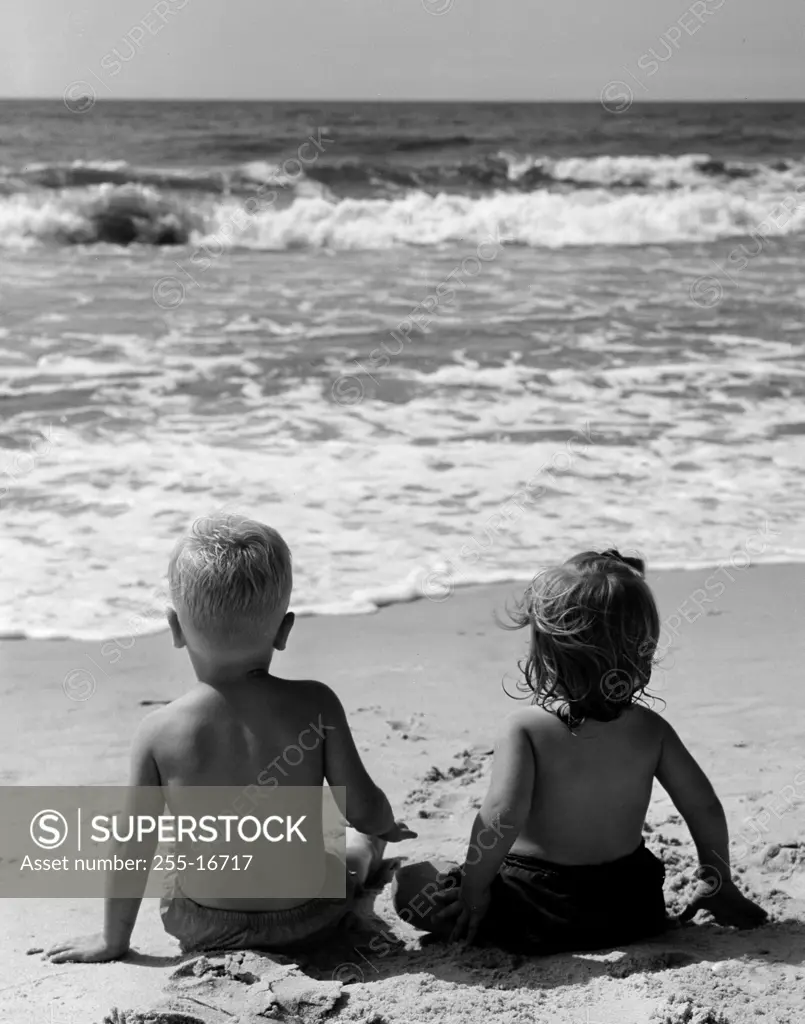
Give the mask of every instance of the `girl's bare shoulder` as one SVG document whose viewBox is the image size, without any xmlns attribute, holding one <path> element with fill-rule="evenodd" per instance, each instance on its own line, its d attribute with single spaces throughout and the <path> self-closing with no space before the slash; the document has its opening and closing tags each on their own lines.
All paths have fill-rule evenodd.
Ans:
<svg viewBox="0 0 805 1024">
<path fill-rule="evenodd" d="M 529 705 L 513 712 L 508 715 L 505 722 L 505 730 L 524 730 L 533 736 L 566 728 L 556 714 L 536 705 Z"/>
<path fill-rule="evenodd" d="M 659 738 L 663 735 L 667 727 L 665 719 L 655 711 L 642 705 L 637 704 L 631 706 L 626 714 L 629 721 L 636 728 L 649 734 L 655 735 Z"/>
<path fill-rule="evenodd" d="M 651 709 L 638 705 L 633 705 L 623 711 L 621 715 L 609 722 L 594 720 L 589 720 L 578 727 L 571 727 L 556 713 L 542 707 L 533 705 L 513 711 L 506 719 L 504 731 L 523 729 L 533 735 L 568 735 L 591 729 L 598 730 L 611 727 L 633 731 L 660 739 L 667 728 L 665 720 Z"/>
</svg>

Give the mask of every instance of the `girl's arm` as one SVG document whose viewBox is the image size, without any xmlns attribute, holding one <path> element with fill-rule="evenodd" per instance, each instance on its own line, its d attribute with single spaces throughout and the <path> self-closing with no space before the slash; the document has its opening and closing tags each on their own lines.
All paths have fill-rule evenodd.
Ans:
<svg viewBox="0 0 805 1024">
<path fill-rule="evenodd" d="M 662 745 L 658 764 L 655 774 L 688 826 L 697 849 L 701 867 L 713 867 L 727 882 L 731 878 L 728 831 L 723 808 L 707 776 L 687 749 L 675 730 L 662 718 L 663 728 Z"/>
<path fill-rule="evenodd" d="M 466 933 L 468 941 L 472 941 L 488 906 L 490 887 L 504 859 L 527 821 L 531 805 L 536 771 L 535 754 L 526 724 L 531 720 L 531 713 L 521 711 L 509 717 L 496 743 L 490 787 L 474 822 L 462 874 L 461 897 L 462 908 L 451 938 L 460 938 Z"/>
<path fill-rule="evenodd" d="M 754 927 L 766 919 L 766 912 L 739 892 L 732 879 L 730 863 L 728 828 L 723 807 L 708 778 L 672 727 L 665 721 L 660 757 L 655 775 L 686 822 L 696 847 L 699 860 L 701 884 L 697 894 L 681 916 L 686 921 L 700 909 L 708 909 L 719 923 L 743 927 Z"/>
</svg>

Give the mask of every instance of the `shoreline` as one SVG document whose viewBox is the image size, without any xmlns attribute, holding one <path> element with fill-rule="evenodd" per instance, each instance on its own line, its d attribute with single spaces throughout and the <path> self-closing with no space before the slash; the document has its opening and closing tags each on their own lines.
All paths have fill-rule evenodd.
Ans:
<svg viewBox="0 0 805 1024">
<path fill-rule="evenodd" d="M 323 606 L 301 604 L 298 608 L 290 607 L 298 619 L 363 619 L 395 606 L 425 602 L 439 606 L 447 602 L 458 592 L 472 592 L 504 586 L 527 586 L 531 577 L 516 577 L 503 574 L 491 578 L 449 583 L 449 593 L 444 597 L 429 596 L 421 591 L 421 580 L 445 575 L 440 569 L 428 572 L 420 571 L 418 580 L 413 584 L 410 577 L 399 583 L 375 590 L 354 592 L 365 599 L 367 605 L 354 609 L 346 606 L 342 609 L 329 611 Z M 648 564 L 646 577 L 651 586 L 653 577 L 677 574 L 728 571 L 727 564 L 738 573 L 760 567 L 805 567 L 805 559 L 798 561 L 788 556 L 764 559 L 749 555 L 748 565 L 736 566 L 726 560 L 716 563 L 706 560 L 686 563 L 681 565 L 661 562 Z M 77 636 L 65 634 L 41 636 L 32 636 L 22 631 L 0 632 L 0 644 L 24 641 L 39 643 L 80 643 L 99 644 L 112 643 L 122 638 L 142 638 L 159 636 L 169 631 L 167 624 L 161 624 L 153 629 L 122 632 L 92 636 Z M 636 554 L 630 548 L 623 554 Z M 138 614 L 131 618 L 144 618 Z"/>
</svg>

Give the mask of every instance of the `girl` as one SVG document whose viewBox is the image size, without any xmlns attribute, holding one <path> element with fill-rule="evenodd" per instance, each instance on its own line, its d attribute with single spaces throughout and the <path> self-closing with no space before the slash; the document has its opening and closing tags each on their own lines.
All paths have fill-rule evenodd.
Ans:
<svg viewBox="0 0 805 1024">
<path fill-rule="evenodd" d="M 515 625 L 531 630 L 530 652 L 521 667 L 535 706 L 511 714 L 497 742 L 489 790 L 473 825 L 465 864 L 444 869 L 433 862 L 402 867 L 395 882 L 396 911 L 419 928 L 472 942 L 478 939 L 512 949 L 535 952 L 592 949 L 633 941 L 660 932 L 668 924 L 663 895 L 664 867 L 643 843 L 642 832 L 655 777 L 663 786 L 690 829 L 700 859 L 700 889 L 682 916 L 687 919 L 703 906 L 721 923 L 748 927 L 765 921 L 765 911 L 741 895 L 731 879 L 726 816 L 710 782 L 669 723 L 639 703 L 649 682 L 660 630 L 659 616 L 640 561 L 612 551 L 583 553 L 537 575 L 514 614 Z"/>
</svg>

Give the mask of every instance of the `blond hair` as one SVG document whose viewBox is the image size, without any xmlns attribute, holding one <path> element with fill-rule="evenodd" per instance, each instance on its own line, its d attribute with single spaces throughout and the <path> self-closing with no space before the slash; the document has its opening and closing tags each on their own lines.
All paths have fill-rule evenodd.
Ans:
<svg viewBox="0 0 805 1024">
<path fill-rule="evenodd" d="M 289 548 L 278 532 L 261 523 L 238 514 L 218 513 L 196 520 L 188 533 L 177 542 L 170 559 L 168 575 L 172 598 L 182 618 L 200 632 L 214 636 L 231 636 L 266 630 L 287 611 L 292 587 L 292 566 Z"/>
</svg>

